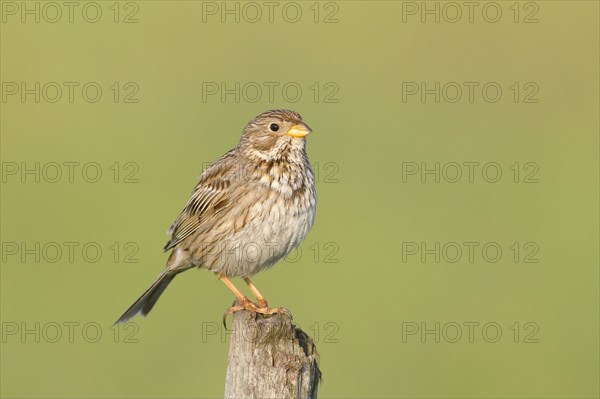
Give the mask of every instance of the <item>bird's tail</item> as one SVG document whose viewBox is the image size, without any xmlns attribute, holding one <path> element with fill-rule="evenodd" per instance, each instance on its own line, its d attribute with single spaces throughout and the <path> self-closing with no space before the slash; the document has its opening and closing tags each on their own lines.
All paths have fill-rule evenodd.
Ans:
<svg viewBox="0 0 600 399">
<path fill-rule="evenodd" d="M 165 269 L 145 292 L 131 305 L 115 323 L 116 324 L 126 322 L 140 312 L 144 317 L 148 314 L 155 304 L 163 292 L 176 275 L 178 273 L 168 269 Z"/>
</svg>

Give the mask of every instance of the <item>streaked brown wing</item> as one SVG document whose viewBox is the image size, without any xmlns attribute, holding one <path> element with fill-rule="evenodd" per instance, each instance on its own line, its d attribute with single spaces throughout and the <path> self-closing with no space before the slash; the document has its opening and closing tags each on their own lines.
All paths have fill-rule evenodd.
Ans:
<svg viewBox="0 0 600 399">
<path fill-rule="evenodd" d="M 197 230 L 200 225 L 208 219 L 229 206 L 231 202 L 228 194 L 232 181 L 235 177 L 235 164 L 232 160 L 233 154 L 233 150 L 226 154 L 214 163 L 201 174 L 199 180 L 182 212 L 177 219 L 170 227 L 166 234 L 171 234 L 171 238 L 164 247 L 165 252 L 172 248 Z"/>
</svg>

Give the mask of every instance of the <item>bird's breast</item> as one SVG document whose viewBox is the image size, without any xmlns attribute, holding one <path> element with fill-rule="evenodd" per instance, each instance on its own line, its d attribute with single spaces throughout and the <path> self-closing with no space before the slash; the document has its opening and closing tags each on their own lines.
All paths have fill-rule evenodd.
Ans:
<svg viewBox="0 0 600 399">
<path fill-rule="evenodd" d="M 219 220 L 207 234 L 210 250 L 197 251 L 197 257 L 201 266 L 210 270 L 220 272 L 230 277 L 246 277 L 254 275 L 265 268 L 270 267 L 297 247 L 305 237 L 312 226 L 315 217 L 316 199 L 312 170 L 308 167 L 294 168 L 289 165 L 272 164 L 267 167 L 257 168 L 251 175 L 247 175 L 243 183 L 232 189 L 232 196 L 238 200 L 220 216 Z"/>
</svg>

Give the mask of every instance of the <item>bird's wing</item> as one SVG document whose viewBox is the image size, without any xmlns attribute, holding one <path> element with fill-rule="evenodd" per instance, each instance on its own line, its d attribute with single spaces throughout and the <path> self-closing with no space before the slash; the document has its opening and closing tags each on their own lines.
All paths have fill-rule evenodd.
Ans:
<svg viewBox="0 0 600 399">
<path fill-rule="evenodd" d="M 170 227 L 166 233 L 172 236 L 163 249 L 166 251 L 171 249 L 194 232 L 208 219 L 230 206 L 231 202 L 228 192 L 234 178 L 236 178 L 235 169 L 236 165 L 232 161 L 234 149 L 216 161 L 203 172 L 188 201 L 182 212 L 177 219 Z"/>
</svg>

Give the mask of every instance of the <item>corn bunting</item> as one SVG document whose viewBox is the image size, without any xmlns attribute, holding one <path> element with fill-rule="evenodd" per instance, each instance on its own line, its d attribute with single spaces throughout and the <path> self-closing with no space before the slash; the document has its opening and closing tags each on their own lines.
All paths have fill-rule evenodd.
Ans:
<svg viewBox="0 0 600 399">
<path fill-rule="evenodd" d="M 205 169 L 180 215 L 168 230 L 170 239 L 164 247 L 165 251 L 172 250 L 164 270 L 150 286 L 124 313 L 117 322 L 125 322 L 137 314 L 147 315 L 162 293 L 177 274 L 195 267 L 213 272 L 236 296 L 236 303 L 226 311 L 225 316 L 237 310 L 244 309 L 257 313 L 268 314 L 285 311 L 281 308 L 269 308 L 268 303 L 248 278 L 273 265 L 300 244 L 313 224 L 316 206 L 314 175 L 305 150 L 306 143 L 305 136 L 311 132 L 298 113 L 288 110 L 272 110 L 263 113 L 248 123 L 244 129 L 239 144 Z M 258 301 L 253 302 L 242 294 L 228 278 L 242 277 Z"/>
</svg>

